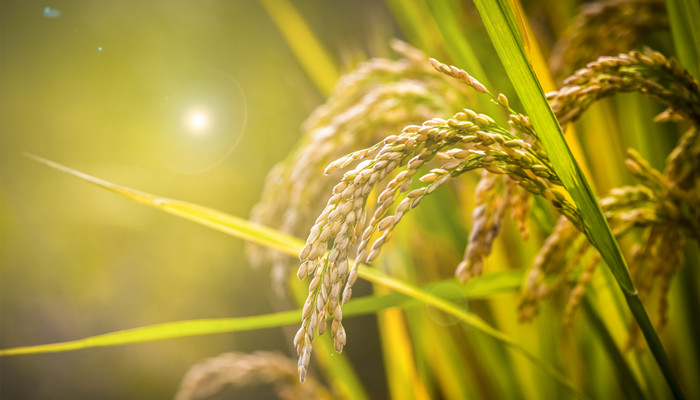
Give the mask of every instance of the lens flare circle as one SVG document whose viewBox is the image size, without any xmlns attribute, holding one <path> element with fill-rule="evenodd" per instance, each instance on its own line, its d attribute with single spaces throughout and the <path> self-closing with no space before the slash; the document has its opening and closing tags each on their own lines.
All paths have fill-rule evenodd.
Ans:
<svg viewBox="0 0 700 400">
<path fill-rule="evenodd" d="M 458 284 L 450 282 L 447 282 L 438 284 L 431 289 L 430 292 L 434 296 L 449 300 L 457 304 L 465 310 L 468 310 L 468 300 L 466 295 Z M 456 316 L 450 315 L 433 307 L 426 305 L 426 310 L 429 318 L 438 325 L 445 326 L 453 325 L 459 322 L 459 320 Z"/>
<path fill-rule="evenodd" d="M 162 108 L 162 123 L 157 144 L 157 152 L 162 163 L 168 168 L 181 173 L 200 173 L 214 168 L 231 155 L 245 132 L 247 117 L 247 100 L 243 89 L 233 77 L 221 71 L 208 69 L 185 72 L 171 77 L 171 84 L 164 90 L 161 102 Z"/>
</svg>

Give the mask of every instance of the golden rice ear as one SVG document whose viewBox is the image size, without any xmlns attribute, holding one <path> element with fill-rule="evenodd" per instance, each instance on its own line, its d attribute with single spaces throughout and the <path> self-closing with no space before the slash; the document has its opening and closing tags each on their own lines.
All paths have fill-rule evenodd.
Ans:
<svg viewBox="0 0 700 400">
<path fill-rule="evenodd" d="M 471 87 L 478 92 L 484 94 L 489 93 L 486 87 L 482 84 L 476 79 L 463 70 L 454 66 L 448 65 L 440 62 L 434 58 L 430 58 L 429 60 L 434 69 L 439 72 L 451 77 L 458 79 L 466 84 Z M 506 98 L 502 94 L 498 96 L 500 100 L 501 97 Z M 506 103 L 507 105 L 507 98 Z"/>
<path fill-rule="evenodd" d="M 601 259 L 600 255 L 596 251 L 584 266 L 582 272 L 578 278 L 574 287 L 571 291 L 565 310 L 564 320 L 564 324 L 571 326 L 573 323 L 574 317 L 577 310 L 580 306 L 587 287 L 593 277 L 593 275 L 599 264 Z"/>
<path fill-rule="evenodd" d="M 526 241 L 529 239 L 530 233 L 529 223 L 531 203 L 531 196 L 529 192 L 520 186 L 513 180 L 509 178 L 506 183 L 509 185 L 509 207 L 511 210 L 513 218 L 516 221 L 521 238 Z"/>
<path fill-rule="evenodd" d="M 600 56 L 616 54 L 637 47 L 637 43 L 646 35 L 657 30 L 668 30 L 669 22 L 665 1 L 661 0 L 640 0 L 612 1 L 608 0 L 581 4 L 581 11 L 555 44 L 550 59 L 550 69 L 556 79 L 560 81 L 587 62 Z"/>
<path fill-rule="evenodd" d="M 545 154 L 538 149 L 536 135 L 525 134 L 527 141 L 499 126 L 490 116 L 464 109 L 448 119 L 432 118 L 419 125 L 410 125 L 369 148 L 346 155 L 331 163 L 332 168 L 342 168 L 350 158 L 359 162 L 352 170 L 345 172 L 340 182 L 334 188 L 325 208 L 312 227 L 300 259 L 299 276 L 313 275 L 306 304 L 314 305 L 304 312 L 301 328 L 309 345 L 299 346 L 301 376 L 306 371 L 311 342 L 316 334 L 324 333 L 327 318 L 333 309 L 331 328 L 336 350 L 341 352 L 346 342 L 346 335 L 343 327 L 341 306 L 350 299 L 360 264 L 373 262 L 390 239 L 393 231 L 408 211 L 419 206 L 423 199 L 452 178 L 474 169 L 485 171 L 478 189 L 473 230 L 463 263 L 458 268 L 457 274 L 463 279 L 478 274 L 502 223 L 505 209 L 510 206 L 509 188 L 516 186 L 550 200 L 576 227 L 581 228 L 581 220 L 577 210 L 563 192 L 562 185 Z M 349 254 L 353 243 L 357 243 L 356 256 L 350 268 Z M 430 168 L 428 173 L 418 174 L 421 168 Z M 376 188 L 379 193 L 376 198 L 370 195 Z M 502 196 L 496 185 L 506 192 Z"/>
<path fill-rule="evenodd" d="M 312 399 L 329 399 L 334 398 L 327 389 L 311 377 L 307 377 L 306 382 L 302 385 L 297 380 L 297 363 L 281 354 L 269 352 L 257 352 L 250 354 L 230 352 L 221 354 L 205 360 L 191 367 L 186 373 L 175 396 L 175 400 L 191 400 L 208 398 L 229 388 L 236 388 L 266 386 L 271 386 L 281 399 L 289 400 Z"/>
<path fill-rule="evenodd" d="M 376 58 L 363 63 L 354 71 L 341 77 L 326 103 L 315 110 L 302 126 L 303 136 L 295 151 L 283 162 L 274 167 L 268 175 L 260 202 L 251 211 L 251 220 L 299 237 L 305 236 L 314 219 L 323 212 L 325 196 L 340 177 L 340 171 L 359 163 L 379 147 L 371 145 L 383 140 L 390 145 L 391 137 L 385 139 L 387 132 L 400 132 L 403 127 L 422 122 L 445 112 L 456 112 L 463 106 L 465 99 L 464 88 L 454 86 L 454 80 L 434 71 L 423 53 L 402 42 L 395 41 L 393 45 L 401 58 L 394 60 Z M 273 285 L 280 294 L 286 291 L 287 278 L 291 273 L 293 261 L 277 252 L 248 244 L 248 253 L 253 265 L 272 264 Z M 329 175 L 329 179 L 319 179 L 320 170 Z"/>
<path fill-rule="evenodd" d="M 551 293 L 553 289 L 562 284 L 564 272 L 567 264 L 567 257 L 572 246 L 578 248 L 577 253 L 583 253 L 590 244 L 582 237 L 581 232 L 566 218 L 560 217 L 552 233 L 545 241 L 528 272 L 522 288 L 519 309 L 519 321 L 524 322 L 529 322 L 537 315 L 539 303 Z M 573 245 L 578 237 L 578 245 Z"/>
<path fill-rule="evenodd" d="M 459 264 L 455 273 L 458 279 L 464 282 L 473 277 L 481 275 L 483 271 L 484 258 L 490 254 L 493 243 L 499 233 L 503 220 L 505 209 L 508 205 L 508 195 L 503 176 L 492 174 L 484 169 L 476 189 L 474 210 L 472 216 L 472 228 L 463 261 Z"/>
<path fill-rule="evenodd" d="M 668 156 L 664 172 L 666 179 L 666 186 L 673 190 L 674 187 L 686 193 L 685 197 L 692 196 L 690 194 L 700 186 L 700 154 L 700 128 L 694 127 L 687 130 L 685 134 L 680 139 L 679 143 Z"/>
<path fill-rule="evenodd" d="M 636 50 L 614 56 L 603 56 L 588 64 L 564 80 L 562 88 L 555 92 L 548 93 L 547 98 L 561 125 L 577 120 L 594 102 L 617 93 L 635 92 L 650 96 L 669 108 L 664 115 L 672 115 L 676 119 L 682 118 L 700 127 L 700 87 L 697 80 L 673 59 L 668 59 L 660 53 L 647 48 L 640 52 Z"/>
</svg>

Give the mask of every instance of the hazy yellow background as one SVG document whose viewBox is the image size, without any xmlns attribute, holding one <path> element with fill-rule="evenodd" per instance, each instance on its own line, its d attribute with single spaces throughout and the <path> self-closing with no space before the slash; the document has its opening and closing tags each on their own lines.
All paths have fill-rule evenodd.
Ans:
<svg viewBox="0 0 700 400">
<path fill-rule="evenodd" d="M 183 319 L 253 315 L 270 312 L 268 270 L 251 271 L 238 240 L 145 207 L 38 164 L 23 155 L 26 151 L 128 187 L 209 206 L 244 217 L 258 198 L 266 172 L 287 153 L 298 137 L 301 121 L 324 99 L 299 65 L 277 28 L 258 1 L 60 1 L 2 0 L 0 14 L 0 348 L 63 341 L 126 328 Z M 289 343 L 278 329 L 246 334 L 222 335 L 76 352 L 0 359 L 0 398 L 101 398 L 171 398 L 182 375 L 193 362 L 226 351 L 287 350 Z M 377 31 L 383 31 L 387 38 L 396 34 L 383 2 L 293 1 L 342 66 L 343 54 L 376 52 Z M 209 113 L 209 126 L 199 132 L 187 126 L 187 113 L 196 107 Z"/>
</svg>

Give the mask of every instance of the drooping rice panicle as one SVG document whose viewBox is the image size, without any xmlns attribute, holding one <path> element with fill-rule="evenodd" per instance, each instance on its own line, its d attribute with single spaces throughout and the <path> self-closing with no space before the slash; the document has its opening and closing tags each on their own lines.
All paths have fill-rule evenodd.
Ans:
<svg viewBox="0 0 700 400">
<path fill-rule="evenodd" d="M 474 276 L 482 275 L 484 259 L 491 251 L 492 246 L 502 224 L 506 208 L 509 204 L 509 187 L 499 190 L 498 185 L 505 186 L 504 179 L 501 175 L 491 174 L 487 170 L 483 170 L 478 184 L 475 191 L 475 205 L 472 217 L 472 228 L 463 261 L 457 267 L 455 275 L 463 282 Z"/>
<path fill-rule="evenodd" d="M 579 230 L 566 218 L 560 217 L 553 232 L 544 243 L 527 274 L 521 292 L 521 297 L 518 309 L 518 317 L 520 321 L 531 321 L 538 312 L 540 301 L 548 296 L 554 288 L 561 284 L 566 264 L 567 255 L 572 248 L 577 252 L 583 252 L 587 243 L 580 234 Z M 573 245 L 574 241 L 577 241 L 577 245 Z"/>
<path fill-rule="evenodd" d="M 594 102 L 604 97 L 623 92 L 638 92 L 653 97 L 670 108 L 664 112 L 676 115 L 693 122 L 696 126 L 700 125 L 700 92 L 698 81 L 678 64 L 675 60 L 667 58 L 660 53 L 646 49 L 641 52 L 635 50 L 612 57 L 608 56 L 600 57 L 564 80 L 564 86 L 557 91 L 546 94 L 553 110 L 562 125 L 576 120 Z"/>
<path fill-rule="evenodd" d="M 576 283 L 571 292 L 565 309 L 564 320 L 564 325 L 572 325 L 575 312 L 579 308 L 587 286 L 591 280 L 595 271 L 601 260 L 599 253 L 595 252 L 584 266 L 580 275 L 576 281 Z"/>
<path fill-rule="evenodd" d="M 513 218 L 517 224 L 522 240 L 528 240 L 530 235 L 529 220 L 529 215 L 531 204 L 531 196 L 529 192 L 520 186 L 514 181 L 509 179 L 507 182 L 509 186 L 509 202 L 508 206 L 511 210 Z"/>
<path fill-rule="evenodd" d="M 526 190 L 543 196 L 576 225 L 580 227 L 580 217 L 575 208 L 563 193 L 560 182 L 548 161 L 540 159 L 533 146 L 497 125 L 490 117 L 466 109 L 447 120 L 435 118 L 418 125 L 407 126 L 399 135 L 388 136 L 377 146 L 343 157 L 328 166 L 326 173 L 345 166 L 359 154 L 365 159 L 353 169 L 345 173 L 309 234 L 306 245 L 300 255 L 299 277 L 313 276 L 304 310 L 301 327 L 294 340 L 300 357 L 300 376 L 304 375 L 315 332 L 324 333 L 326 318 L 333 316 L 332 331 L 337 351 L 341 351 L 347 341 L 342 322 L 341 305 L 349 300 L 357 277 L 359 264 L 374 261 L 385 243 L 390 239 L 391 232 L 407 212 L 416 207 L 424 198 L 453 177 L 474 169 L 484 169 L 491 174 L 507 176 Z M 370 213 L 368 207 L 368 196 L 373 189 L 386 179 L 390 180 L 377 196 L 377 203 Z M 418 169 L 438 160 L 444 160 L 439 167 L 416 179 Z M 358 241 L 355 262 L 347 273 L 349 248 L 354 239 Z M 423 182 L 424 186 L 409 190 L 416 181 Z M 504 200 L 503 209 L 509 203 Z"/>
<path fill-rule="evenodd" d="M 550 67 L 556 80 L 560 80 L 569 75 L 576 69 L 580 68 L 587 62 L 600 56 L 615 54 L 634 48 L 643 36 L 655 31 L 668 28 L 669 23 L 665 4 L 663 0 L 605 0 L 581 4 L 581 9 L 575 20 L 563 34 L 554 47 L 550 59 Z"/>
<path fill-rule="evenodd" d="M 467 97 L 471 95 L 466 88 L 454 84 L 450 79 L 432 69 L 421 52 L 400 41 L 395 41 L 392 45 L 401 57 L 398 61 L 376 58 L 360 65 L 357 70 L 342 77 L 326 103 L 315 111 L 303 125 L 304 136 L 294 152 L 283 162 L 274 167 L 268 175 L 260 202 L 251 211 L 251 220 L 297 236 L 303 236 L 309 229 L 308 222 L 320 213 L 324 206 L 323 195 L 331 189 L 337 174 L 328 179 L 318 179 L 318 175 L 329 162 L 356 149 L 364 148 L 382 139 L 386 132 L 397 131 L 407 125 L 424 121 L 436 115 L 449 115 L 459 110 Z M 293 261 L 281 253 L 251 245 L 247 251 L 253 265 L 271 262 L 274 286 L 282 293 Z M 361 154 L 354 154 L 355 159 L 360 158 Z"/>
<path fill-rule="evenodd" d="M 654 289 L 658 287 L 657 327 L 661 328 L 666 323 L 667 305 L 667 294 L 671 278 L 682 264 L 681 244 L 685 235 L 697 239 L 700 217 L 697 212 L 700 202 L 695 189 L 687 190 L 680 189 L 698 188 L 700 170 L 674 167 L 680 164 L 677 159 L 686 159 L 687 154 L 698 150 L 694 142 L 698 136 L 688 132 L 669 157 L 665 174 L 656 171 L 634 150 L 629 150 L 626 165 L 641 185 L 613 189 L 610 195 L 602 199 L 600 203 L 616 237 L 622 237 L 641 227 L 644 231 L 641 242 L 632 253 L 630 269 L 641 298 L 647 299 Z M 532 268 L 526 284 L 521 306 L 521 319 L 526 320 L 533 315 L 534 305 L 540 297 L 532 293 L 546 293 L 546 289 L 534 289 L 533 282 L 541 275 L 539 259 L 552 263 L 552 249 L 562 248 L 573 239 L 555 231 L 545 244 Z M 566 313 L 566 320 L 571 321 L 578 302 L 591 275 L 584 270 L 573 290 Z M 638 348 L 642 343 L 634 324 L 630 329 L 628 347 Z M 672 183 L 669 174 L 677 178 L 683 175 L 685 186 Z M 576 259 L 568 258 L 570 266 L 577 263 Z M 587 266 L 590 271 L 595 267 L 592 263 Z M 573 233 L 582 236 L 580 232 Z M 554 253 L 560 256 L 564 253 Z"/>
</svg>

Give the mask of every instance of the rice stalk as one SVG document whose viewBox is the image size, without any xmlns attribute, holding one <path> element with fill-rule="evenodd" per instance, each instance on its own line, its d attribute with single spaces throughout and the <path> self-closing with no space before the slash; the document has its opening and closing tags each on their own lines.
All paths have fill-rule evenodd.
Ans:
<svg viewBox="0 0 700 400">
<path fill-rule="evenodd" d="M 511 115 L 511 126 L 521 137 L 497 125 L 491 117 L 466 109 L 447 120 L 434 118 L 419 125 L 409 125 L 398 135 L 391 135 L 372 147 L 351 153 L 329 164 L 324 173 L 328 174 L 363 159 L 354 169 L 345 173 L 340 183 L 333 188 L 333 194 L 309 234 L 306 245 L 300 254 L 301 265 L 296 275 L 301 279 L 313 275 L 302 317 L 302 325 L 294 340 L 300 359 L 300 378 L 304 377 L 309 360 L 313 338 L 325 332 L 327 319 L 332 318 L 331 330 L 338 352 L 342 351 L 347 339 L 342 323 L 342 304 L 348 301 L 358 274 L 358 266 L 363 263 L 371 263 L 391 236 L 393 230 L 407 212 L 416 207 L 422 199 L 452 178 L 474 169 L 480 168 L 497 175 L 505 175 L 532 193 L 541 195 L 582 230 L 580 215 L 562 190 L 562 186 L 546 155 L 537 145 L 537 137 L 525 116 Z M 505 95 L 494 96 L 481 84 L 462 70 L 431 60 L 434 68 L 465 83 L 478 92 L 488 94 L 505 109 L 510 110 Z M 379 194 L 372 211 L 368 210 L 369 193 L 383 180 L 389 180 Z M 420 167 L 440 159 L 440 165 L 418 179 L 414 179 Z M 484 243 L 494 240 L 493 225 L 485 225 L 474 231 L 473 235 L 491 235 Z M 467 248 L 467 260 L 473 260 L 476 254 L 484 254 L 483 245 Z M 350 267 L 348 260 L 350 247 L 358 242 L 354 264 Z M 424 186 L 408 191 L 414 181 L 424 182 Z M 463 266 L 457 273 L 464 279 L 470 275 Z"/>
<path fill-rule="evenodd" d="M 530 319 L 536 312 L 536 303 L 550 292 L 552 286 L 545 283 L 547 275 L 563 283 L 562 275 L 583 260 L 590 246 L 584 238 L 574 250 L 573 261 L 567 268 L 551 268 L 552 261 L 561 266 L 566 265 L 567 250 L 552 251 L 568 239 L 585 232 L 591 240 L 589 224 L 573 203 L 551 163 L 538 134 L 527 117 L 512 111 L 505 94 L 494 95 L 483 85 L 463 70 L 431 59 L 432 66 L 438 71 L 461 81 L 478 92 L 487 95 L 510 114 L 510 131 L 498 126 L 491 117 L 466 109 L 449 119 L 432 118 L 420 125 L 408 125 L 399 135 L 392 135 L 371 147 L 348 154 L 329 164 L 326 175 L 360 161 L 354 169 L 346 172 L 310 231 L 306 244 L 300 255 L 299 279 L 313 275 L 302 317 L 302 325 L 294 339 L 299 357 L 300 379 L 304 379 L 314 336 L 325 333 L 328 318 L 332 318 L 331 329 L 337 351 L 342 351 L 347 339 L 342 323 L 342 304 L 350 298 L 358 264 L 374 262 L 400 220 L 425 197 L 453 178 L 473 169 L 484 169 L 478 190 L 472 230 L 464 261 L 457 267 L 457 274 L 463 281 L 482 272 L 483 262 L 499 229 L 505 208 L 511 203 L 509 190 L 513 185 L 502 183 L 501 195 L 494 189 L 499 181 L 496 177 L 501 174 L 531 193 L 544 196 L 565 218 L 560 225 L 568 234 L 555 234 L 543 254 L 530 273 L 521 305 L 521 319 Z M 670 120 L 676 115 L 692 121 L 697 121 L 697 82 L 684 70 L 658 53 L 647 50 L 598 59 L 566 80 L 564 88 L 550 95 L 552 107 L 563 123 L 576 119 L 593 101 L 616 92 L 637 91 L 653 96 L 670 107 L 659 120 Z M 668 210 L 649 213 L 637 207 L 648 192 L 629 190 L 602 201 L 608 208 L 607 218 L 613 218 L 616 237 L 625 234 L 633 227 L 660 221 Z M 594 253 L 578 277 L 567 307 L 565 320 L 570 321 L 600 258 Z M 661 191 L 660 176 L 631 152 L 628 166 L 649 190 Z M 693 227 L 693 213 L 680 216 L 677 211 L 673 223 Z M 425 184 L 415 188 L 417 171 L 423 167 L 432 168 L 417 180 Z M 352 246 L 357 246 L 355 264 L 347 263 Z M 378 192 L 375 205 L 369 199 L 376 186 Z M 665 296 L 661 297 L 660 310 L 666 309 Z M 624 195 L 637 195 L 636 201 Z M 669 288 L 667 277 L 662 286 Z M 630 282 L 623 287 L 635 288 Z"/>
</svg>

